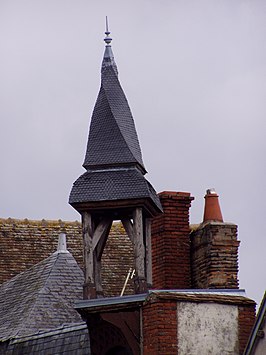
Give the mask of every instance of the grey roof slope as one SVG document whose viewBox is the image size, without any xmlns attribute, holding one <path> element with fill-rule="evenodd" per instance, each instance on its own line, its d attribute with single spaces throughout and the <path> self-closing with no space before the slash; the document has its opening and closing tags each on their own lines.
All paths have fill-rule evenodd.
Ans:
<svg viewBox="0 0 266 355">
<path fill-rule="evenodd" d="M 138 169 L 133 168 L 129 169 L 110 170 L 102 171 L 98 171 L 92 172 L 88 171 L 77 179 L 74 184 L 70 196 L 69 204 L 80 203 L 90 201 L 108 201 L 132 199 L 149 199 L 156 205 L 159 210 L 161 210 L 160 206 L 161 206 L 159 198 L 152 186 L 143 176 Z"/>
<path fill-rule="evenodd" d="M 56 252 L 46 259 L 29 269 L 11 279 L 0 286 L 0 342 L 17 337 L 27 336 L 45 330 L 50 330 L 63 324 L 81 322 L 81 318 L 73 308 L 73 303 L 78 299 L 82 299 L 82 285 L 84 281 L 83 273 L 72 256 L 69 252 Z"/>
<path fill-rule="evenodd" d="M 92 116 L 90 127 L 86 154 L 83 166 L 87 169 L 101 167 L 137 165 L 144 173 L 146 173 L 142 159 L 141 151 L 132 115 L 125 95 L 118 79 L 118 74 L 111 47 L 108 43 L 106 47 L 102 64 L 101 77 L 101 86 Z"/>
<path fill-rule="evenodd" d="M 6 349 L 0 347 L 0 354 L 2 353 L 6 355 L 17 354 L 29 354 L 33 355 L 48 354 L 57 354 L 68 355 L 72 354 L 79 355 L 91 355 L 90 344 L 87 326 L 85 322 L 84 322 L 69 326 L 62 326 L 53 330 L 39 333 L 30 337 L 23 337 L 12 340 L 6 345 L 8 345 Z"/>
</svg>

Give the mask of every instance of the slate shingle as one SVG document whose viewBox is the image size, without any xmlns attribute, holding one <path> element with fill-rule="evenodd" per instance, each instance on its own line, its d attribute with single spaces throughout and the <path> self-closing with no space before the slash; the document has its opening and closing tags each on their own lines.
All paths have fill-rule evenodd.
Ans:
<svg viewBox="0 0 266 355">
<path fill-rule="evenodd" d="M 132 199 L 148 198 L 152 200 L 154 204 L 160 208 L 160 201 L 155 191 L 151 185 L 143 176 L 138 169 L 126 169 L 98 171 L 88 171 L 81 176 L 74 184 L 70 196 L 69 203 L 71 204 L 92 201 L 108 201 Z"/>
<path fill-rule="evenodd" d="M 4 341 L 11 338 L 25 336 L 49 329 L 50 330 L 63 324 L 80 322 L 81 318 L 73 308 L 73 303 L 78 299 L 82 299 L 82 287 L 84 280 L 83 273 L 70 253 L 54 253 L 49 257 L 31 268 L 4 283 L 0 287 L 0 341 Z"/>
<path fill-rule="evenodd" d="M 126 98 L 117 76 L 117 69 L 113 59 L 109 62 L 110 58 L 104 56 L 102 68 L 101 86 L 92 116 L 90 127 L 86 154 L 83 166 L 87 169 L 91 168 L 107 166 L 107 167 L 119 165 L 139 165 L 145 171 L 144 165 L 142 159 L 141 151 L 132 115 Z"/>
<path fill-rule="evenodd" d="M 70 326 L 62 326 L 51 331 L 44 332 L 23 338 L 18 338 L 10 341 L 7 349 L 1 351 L 1 345 L 0 348 L 0 354 L 2 353 L 6 355 L 23 354 L 39 355 L 42 354 L 49 355 L 60 354 L 65 355 L 69 354 L 82 355 L 91 355 L 88 330 L 86 324 L 83 322 Z"/>
</svg>

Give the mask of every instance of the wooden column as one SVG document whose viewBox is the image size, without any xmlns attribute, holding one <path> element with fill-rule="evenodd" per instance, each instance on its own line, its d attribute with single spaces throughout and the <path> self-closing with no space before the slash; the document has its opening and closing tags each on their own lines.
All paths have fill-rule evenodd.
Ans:
<svg viewBox="0 0 266 355">
<path fill-rule="evenodd" d="M 83 298 L 85 299 L 92 298 L 96 298 L 96 291 L 94 281 L 94 277 L 93 256 L 92 239 L 94 230 L 93 226 L 92 215 L 88 212 L 82 212 L 82 230 L 83 234 L 84 252 L 84 276 L 85 280 L 83 288 Z"/>
<path fill-rule="evenodd" d="M 83 240 L 84 244 L 84 272 L 85 282 L 83 288 L 83 299 L 97 298 L 97 296 L 103 297 L 103 291 L 101 279 L 101 258 L 106 241 L 107 240 L 112 223 L 112 218 L 104 218 L 97 224 L 89 212 L 83 212 L 82 217 Z"/>
<path fill-rule="evenodd" d="M 151 220 L 150 218 L 146 218 L 145 221 L 145 228 L 146 254 L 146 273 L 147 283 L 147 287 L 150 288 L 152 287 L 152 254 L 151 235 Z"/>
<path fill-rule="evenodd" d="M 142 208 L 136 208 L 134 212 L 133 219 L 133 227 L 134 241 L 135 239 L 134 246 L 136 277 L 134 278 L 135 292 L 138 293 L 143 293 L 147 291 L 146 273 L 145 262 L 145 254 L 143 222 Z"/>
<path fill-rule="evenodd" d="M 108 218 L 104 218 L 98 225 L 95 231 L 93 238 L 94 261 L 94 273 L 95 283 L 96 293 L 97 297 L 103 297 L 104 295 L 102 286 L 101 271 L 101 259 L 104 248 L 112 225 L 112 219 Z"/>
</svg>

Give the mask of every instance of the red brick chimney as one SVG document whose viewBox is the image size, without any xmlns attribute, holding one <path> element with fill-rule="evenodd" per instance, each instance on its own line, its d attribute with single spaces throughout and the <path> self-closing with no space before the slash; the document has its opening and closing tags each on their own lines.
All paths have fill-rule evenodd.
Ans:
<svg viewBox="0 0 266 355">
<path fill-rule="evenodd" d="M 191 256 L 192 288 L 238 288 L 238 248 L 240 243 L 237 239 L 237 225 L 230 223 L 224 223 L 219 203 L 218 196 L 213 189 L 208 189 L 205 198 L 205 205 L 203 222 L 196 230 L 192 232 L 190 237 L 191 241 Z"/>
<path fill-rule="evenodd" d="M 156 217 L 152 221 L 151 231 L 152 247 L 152 286 L 156 289 L 175 289 L 190 288 L 191 284 L 190 253 L 190 241 L 189 236 L 190 232 L 189 223 L 189 210 L 191 202 L 194 198 L 190 196 L 190 193 L 184 192 L 172 192 L 166 191 L 159 194 L 164 213 Z"/>
</svg>

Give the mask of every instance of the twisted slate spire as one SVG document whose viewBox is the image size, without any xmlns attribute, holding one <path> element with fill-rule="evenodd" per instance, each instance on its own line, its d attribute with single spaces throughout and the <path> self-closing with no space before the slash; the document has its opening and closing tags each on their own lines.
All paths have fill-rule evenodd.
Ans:
<svg viewBox="0 0 266 355">
<path fill-rule="evenodd" d="M 136 166 L 144 175 L 146 172 L 142 159 L 141 151 L 133 119 L 127 100 L 118 79 L 118 73 L 111 46 L 112 39 L 109 37 L 110 33 L 107 27 L 105 34 L 107 35 L 104 40 L 106 44 L 101 71 L 101 86 L 92 116 L 86 153 L 85 160 L 83 165 L 85 169 L 90 170 L 121 167 L 126 166 Z"/>
<path fill-rule="evenodd" d="M 154 189 L 144 176 L 146 172 L 142 159 L 141 151 L 132 115 L 126 98 L 118 79 L 118 73 L 111 47 L 111 42 L 110 33 L 107 26 L 105 33 L 106 37 L 104 40 L 106 44 L 101 71 L 101 85 L 92 116 L 90 127 L 85 160 L 83 166 L 87 171 L 74 182 L 70 195 L 69 203 L 80 212 L 87 208 L 98 210 L 103 208 L 107 205 L 117 209 L 126 205 L 128 207 L 138 204 L 143 205 L 149 215 L 156 215 L 162 211 L 160 201 Z M 115 202 L 115 206 L 111 204 Z"/>
</svg>

